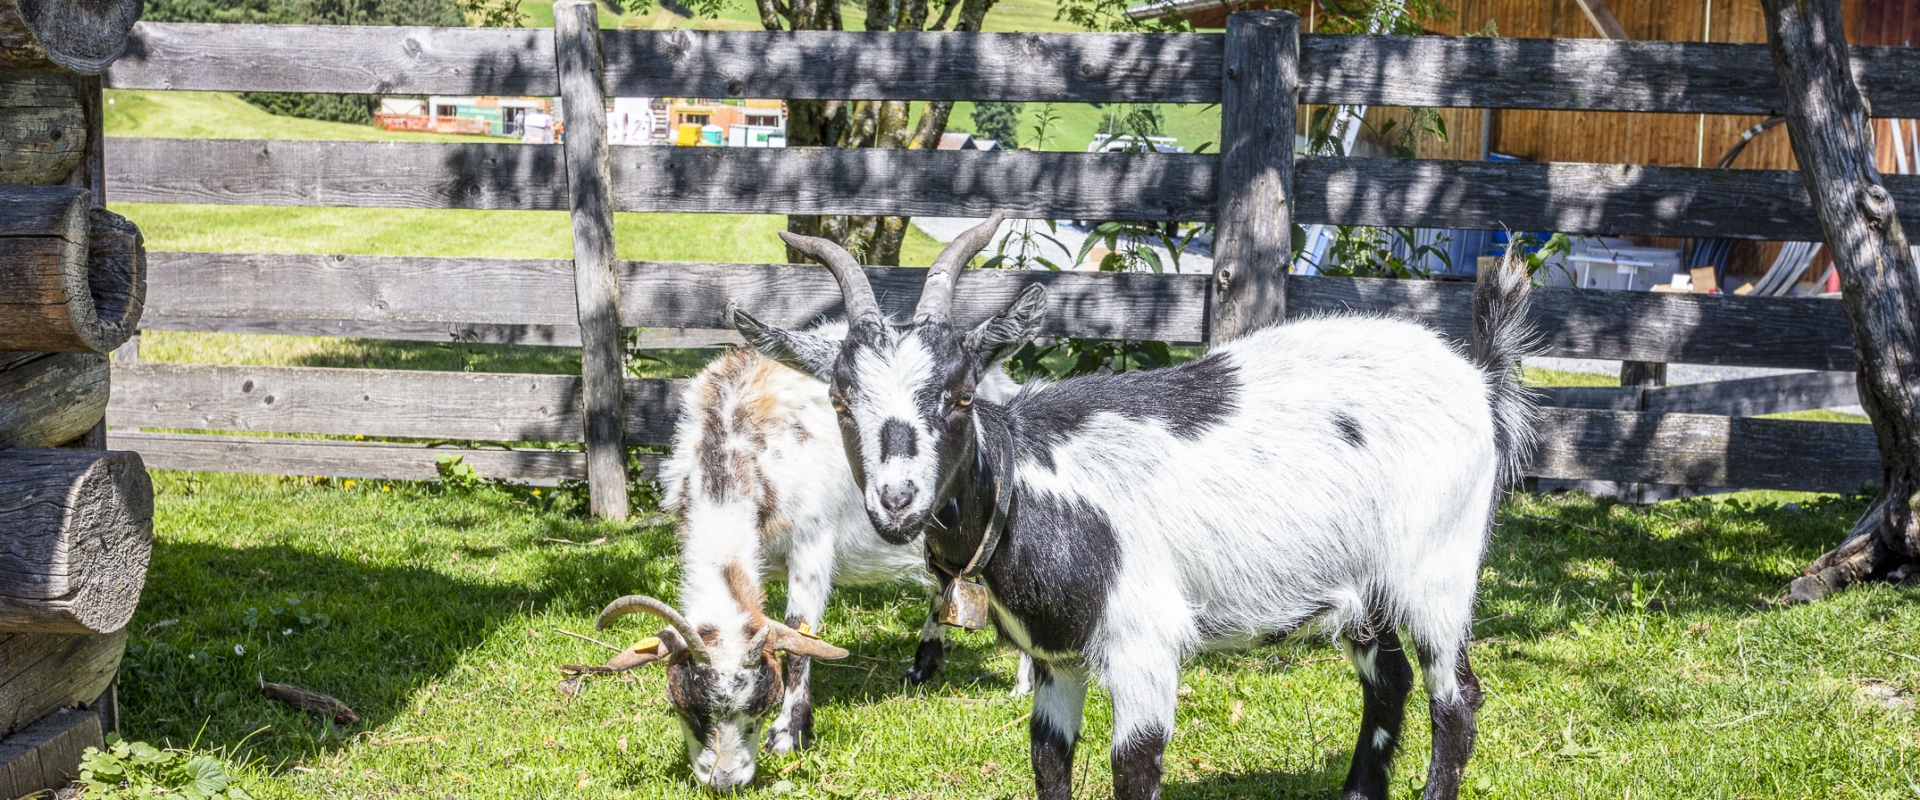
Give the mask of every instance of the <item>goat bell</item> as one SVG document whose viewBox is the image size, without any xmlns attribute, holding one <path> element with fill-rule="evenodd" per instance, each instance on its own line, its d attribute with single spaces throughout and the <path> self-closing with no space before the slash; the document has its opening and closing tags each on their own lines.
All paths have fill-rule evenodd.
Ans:
<svg viewBox="0 0 1920 800">
<path fill-rule="evenodd" d="M 962 579 L 955 579 L 946 587 L 939 620 L 943 624 L 972 631 L 984 630 L 988 621 L 988 591 L 982 584 Z"/>
</svg>

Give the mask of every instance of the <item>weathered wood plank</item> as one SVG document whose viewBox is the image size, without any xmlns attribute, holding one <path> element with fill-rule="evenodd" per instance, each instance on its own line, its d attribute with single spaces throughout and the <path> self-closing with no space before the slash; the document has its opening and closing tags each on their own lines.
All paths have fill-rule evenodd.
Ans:
<svg viewBox="0 0 1920 800">
<path fill-rule="evenodd" d="M 1014 217 L 1205 221 L 1215 218 L 1217 157 L 1201 154 L 983 152 L 818 148 L 788 149 L 613 147 L 614 196 L 617 210 L 646 212 L 856 214 L 983 217 L 999 209 Z M 1796 172 L 1552 163 L 1512 163 L 1316 157 L 1296 161 L 1296 222 L 1812 241 L 1820 235 L 1802 182 Z M 111 148 L 108 169 L 119 201 L 383 207 L 565 209 L 564 171 L 557 145 L 307 142 L 124 139 Z M 1920 226 L 1920 176 L 1887 176 L 1887 188 Z"/>
<path fill-rule="evenodd" d="M 1048 315 L 1040 335 L 1162 340 L 1198 344 L 1204 336 L 1207 276 L 992 270 L 965 270 L 960 277 L 951 316 L 957 326 L 972 326 L 1002 310 L 1031 282 L 1048 286 Z M 794 326 L 843 315 L 842 296 L 826 269 L 814 266 L 629 262 L 623 280 L 624 321 L 629 326 L 711 329 L 724 327 L 723 309 L 727 299 L 770 324 Z M 908 314 L 918 301 L 925 271 L 911 268 L 868 268 L 867 274 L 883 312 Z"/>
<path fill-rule="evenodd" d="M 447 342 L 577 348 L 580 343 L 576 327 L 469 323 L 370 322 L 347 320 L 281 320 L 220 317 L 147 317 L 143 319 L 143 329 L 183 331 L 311 336 L 404 341 Z M 741 337 L 732 330 L 645 328 L 633 334 L 631 350 L 704 349 L 743 344 Z"/>
<path fill-rule="evenodd" d="M 1818 491 L 1852 491 L 1879 475 L 1871 429 L 1865 426 L 1687 415 L 1548 408 L 1543 410 L 1542 453 L 1530 475 L 1567 480 L 1602 480 Z M 274 471 L 276 462 L 299 474 L 343 474 L 372 470 L 376 477 L 426 477 L 439 455 L 488 452 L 437 449 L 415 455 L 392 455 L 390 471 L 375 465 L 388 451 L 366 456 L 318 449 L 337 445 L 297 440 L 267 440 L 259 445 L 215 442 L 150 445 L 116 433 L 115 440 L 137 449 L 152 446 L 159 463 L 186 468 Z M 676 412 L 677 381 L 630 381 L 630 416 L 626 441 L 635 445 L 667 443 Z M 171 374 L 164 387 L 176 393 L 199 396 L 197 388 L 216 372 L 245 368 L 191 367 Z M 385 418 L 361 419 L 345 413 L 335 414 L 345 425 L 312 425 L 320 415 L 312 412 L 299 419 L 271 420 L 279 427 L 371 428 Z M 343 381 L 322 376 L 314 383 L 337 390 L 332 398 L 315 398 L 306 405 L 352 405 L 359 397 L 337 391 Z M 471 404 L 468 398 L 417 386 L 409 391 L 420 397 L 435 397 L 442 407 L 461 408 Z M 513 466 L 491 462 L 486 468 L 533 473 L 562 466 Z M 378 372 L 384 371 L 274 368 L 271 373 Z M 262 430 L 264 420 L 222 416 L 222 427 L 244 422 Z M 194 419 L 175 415 L 164 420 L 176 427 L 216 427 L 180 424 Z M 436 373 L 398 373 L 430 385 Z M 549 428 L 568 428 L 565 417 Z M 494 435 L 499 441 L 528 438 Z M 148 381 L 150 392 L 160 382 Z M 532 458 L 501 455 L 500 459 Z"/>
<path fill-rule="evenodd" d="M 73 709 L 55 712 L 14 736 L 0 741 L 0 797 L 27 797 L 62 789 L 78 777 L 80 761 L 87 747 L 104 747 L 101 715 L 89 709 Z"/>
<path fill-rule="evenodd" d="M 405 341 L 504 344 L 574 348 L 580 345 L 577 327 L 497 324 L 485 323 L 388 322 L 357 320 L 271 319 L 207 316 L 157 316 L 149 314 L 142 321 L 143 330 L 206 332 L 329 337 Z M 678 341 L 648 331 L 642 334 L 641 349 L 716 346 L 711 343 L 682 345 L 659 343 L 664 340 Z M 688 339 L 709 342 L 713 338 L 696 336 Z"/>
<path fill-rule="evenodd" d="M 1222 97 L 1222 126 L 1219 168 L 1210 342 L 1224 342 L 1279 321 L 1286 317 L 1286 278 L 1291 258 L 1291 212 L 1294 205 L 1294 132 L 1299 90 L 1299 18 L 1285 11 L 1237 13 L 1228 18 Z"/>
<path fill-rule="evenodd" d="M 1637 411 L 1642 409 L 1644 390 L 1638 387 L 1588 386 L 1561 387 L 1535 387 L 1539 405 L 1545 407 L 1623 411 Z"/>
<path fill-rule="evenodd" d="M 559 145 L 535 146 L 508 144 L 256 141 L 117 138 L 107 154 L 108 181 L 115 187 L 116 202 L 151 202 L 282 205 L 562 210 L 566 208 L 564 169 Z"/>
<path fill-rule="evenodd" d="M 578 376 L 323 368 L 147 364 L 114 365 L 114 388 L 106 419 L 112 427 L 348 435 L 513 442 L 577 442 L 581 440 L 580 392 Z M 646 418 L 630 414 L 624 427 L 628 444 L 661 444 L 671 439 L 679 381 L 629 379 L 624 391 L 637 408 L 657 409 Z"/>
<path fill-rule="evenodd" d="M 1185 220 L 1213 218 L 1216 157 L 1201 154 L 1065 153 L 1000 150 L 984 152 L 928 150 L 813 148 L 756 149 L 736 148 L 617 147 L 613 150 L 616 202 L 623 211 L 791 214 L 878 214 L 985 217 L 999 210 L 1014 218 Z"/>
<path fill-rule="evenodd" d="M 1575 163 L 1512 163 L 1472 161 L 1302 157 L 1296 167 L 1297 223 L 1559 232 L 1598 235 L 1637 235 L 1801 241 L 1820 241 L 1821 234 L 1799 173 L 1781 170 L 1728 170 Z M 1887 188 L 1900 202 L 1909 224 L 1920 224 L 1920 176 L 1887 176 Z"/>
<path fill-rule="evenodd" d="M 1755 115 L 1776 113 L 1783 106 L 1766 47 L 1756 44 L 1489 37 L 1306 35 L 1302 39 L 1303 104 L 1550 109 Z M 1903 117 L 1920 115 L 1920 89 L 1907 77 L 1920 71 L 1920 52 L 1900 47 L 1853 47 L 1855 69 L 1876 116 Z"/>
<path fill-rule="evenodd" d="M 609 92 L 621 96 L 674 96 L 821 99 L 896 99 L 1085 102 L 1208 103 L 1219 101 L 1222 43 L 1219 35 L 978 33 L 655 31 L 620 30 L 605 33 Z"/>
<path fill-rule="evenodd" d="M 604 31 L 609 91 L 618 96 L 653 96 L 988 100 L 1075 102 L 1218 102 L 1224 36 L 1168 35 L 665 31 Z M 1302 103 L 1766 114 L 1779 108 L 1779 93 L 1762 45 L 1486 37 L 1301 36 Z M 367 93 L 554 95 L 559 91 L 549 39 L 534 30 L 226 25 L 140 23 L 126 55 L 107 72 L 110 85 L 120 88 Z M 1920 71 L 1920 54 L 1904 47 L 1853 48 L 1855 72 L 1877 115 L 1920 117 L 1920 92 L 1907 77 Z"/>
<path fill-rule="evenodd" d="M 0 634 L 0 737 L 19 731 L 55 710 L 93 702 L 108 686 L 116 674 L 125 649 L 127 633 L 124 629 L 104 635 L 39 634 Z"/>
<path fill-rule="evenodd" d="M 360 94 L 555 95 L 558 86 L 550 32 L 538 29 L 288 25 L 253 25 L 143 22 L 135 26 L 126 54 L 105 73 L 109 86 L 116 88 L 193 90 L 315 92 Z"/>
<path fill-rule="evenodd" d="M 1541 335 L 1545 355 L 1608 360 L 1627 360 L 1831 370 L 1851 369 L 1853 355 L 1850 331 L 1838 302 L 1812 298 L 1772 298 L 1551 288 L 1534 290 L 1531 316 Z M 1291 314 L 1344 311 L 1388 314 L 1414 319 L 1460 341 L 1466 339 L 1471 284 L 1293 275 L 1288 288 Z"/>
<path fill-rule="evenodd" d="M 1750 417 L 1784 412 L 1858 405 L 1859 398 L 1854 375 L 1848 372 L 1805 372 L 1752 378 L 1670 386 L 1647 391 L 1645 410 L 1652 413 L 1690 413 Z"/>
<path fill-rule="evenodd" d="M 135 433 L 115 430 L 108 433 L 109 448 L 139 452 L 150 469 L 309 475 L 399 480 L 436 480 L 439 460 L 459 457 L 481 478 L 506 480 L 536 485 L 551 485 L 587 477 L 584 454 L 573 450 L 530 450 L 470 449 L 389 443 L 188 434 Z M 642 463 L 651 470 L 659 457 L 641 456 Z"/>
<path fill-rule="evenodd" d="M 1543 478 L 1673 484 L 1697 486 L 1840 492 L 1856 492 L 1882 476 L 1872 426 L 1683 414 L 1655 414 L 1577 409 L 1541 408 L 1540 445 L 1528 474 Z"/>
<path fill-rule="evenodd" d="M 566 115 L 567 134 L 564 141 L 574 253 L 573 274 L 581 348 L 582 382 L 585 401 L 584 426 L 591 513 L 599 519 L 625 520 L 628 508 L 622 427 L 623 347 L 620 326 L 619 282 L 614 270 L 613 189 L 606 132 L 605 67 L 598 24 L 598 6 L 591 0 L 562 0 L 554 5 L 555 25 L 553 36 Z"/>
<path fill-rule="evenodd" d="M 378 327 L 362 335 L 346 324 L 421 325 L 419 339 L 448 340 L 445 326 L 504 325 L 501 340 L 513 341 L 514 324 L 565 326 L 570 309 L 564 261 L 174 253 L 155 255 L 151 304 L 160 317 L 196 318 L 196 329 L 376 336 Z M 1825 299 L 1767 298 L 1543 288 L 1536 290 L 1533 314 L 1549 355 L 1583 358 L 1840 370 L 1852 367 L 1850 331 L 1838 303 Z M 956 294 L 955 320 L 970 325 L 1001 309 L 1030 281 L 1047 284 L 1051 308 L 1042 335 L 1161 340 L 1184 343 L 1204 342 L 1208 276 L 969 270 Z M 623 326 L 724 331 L 721 311 L 729 298 L 774 324 L 799 325 L 840 313 L 840 293 L 824 270 L 807 266 L 622 261 Z M 1456 338 L 1465 337 L 1470 284 L 1294 276 L 1289 279 L 1290 314 L 1348 311 L 1410 317 Z M 884 309 L 898 313 L 913 308 L 924 273 L 918 270 L 873 268 L 867 272 Z M 254 319 L 286 317 L 288 328 Z M 280 289 L 288 284 L 304 287 L 297 297 Z"/>
<path fill-rule="evenodd" d="M 401 338 L 448 341 L 452 332 L 498 325 L 495 341 L 562 345 L 578 341 L 568 337 L 575 321 L 567 261 L 253 254 L 161 253 L 152 255 L 148 328 L 379 337 L 385 325 Z M 658 346 L 700 347 L 738 340 L 734 335 L 715 340 L 711 331 L 730 331 L 720 312 L 730 298 L 776 325 L 802 325 L 840 312 L 840 291 L 824 269 L 810 266 L 655 262 L 619 262 L 623 325 L 650 329 L 698 330 L 687 337 L 663 335 Z M 961 324 L 974 324 L 999 311 L 1030 281 L 1047 284 L 1051 307 L 1042 335 L 1145 339 L 1198 343 L 1204 335 L 1206 276 L 971 270 L 962 275 L 953 316 Z M 924 270 L 872 268 L 867 272 L 886 311 L 903 314 L 917 302 Z M 298 294 L 282 290 L 289 284 L 303 287 Z M 352 328 L 352 321 L 375 326 Z"/>
<path fill-rule="evenodd" d="M 119 630 L 131 618 L 144 583 L 151 546 L 153 506 L 152 485 L 137 453 L 78 449 L 14 447 L 0 450 L 0 587 L 0 632 L 96 634 Z"/>
<path fill-rule="evenodd" d="M 0 446 L 51 447 L 68 443 L 85 434 L 101 421 L 105 412 L 109 390 L 109 370 L 107 356 L 89 353 L 46 354 L 15 367 L 0 369 Z"/>
</svg>

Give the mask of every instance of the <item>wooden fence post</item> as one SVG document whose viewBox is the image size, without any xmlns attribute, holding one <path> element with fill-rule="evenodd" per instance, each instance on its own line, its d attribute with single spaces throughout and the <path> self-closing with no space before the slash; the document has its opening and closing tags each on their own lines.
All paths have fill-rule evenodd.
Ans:
<svg viewBox="0 0 1920 800">
<path fill-rule="evenodd" d="M 1285 318 L 1286 281 L 1291 252 L 1291 215 L 1293 195 L 1294 131 L 1299 93 L 1298 46 L 1298 17 L 1289 11 L 1234 13 L 1227 22 L 1222 99 L 1222 121 L 1214 275 L 1209 340 L 1216 345 Z"/>
<path fill-rule="evenodd" d="M 628 506 L 625 469 L 622 352 L 613 226 L 612 183 L 607 139 L 603 57 L 596 5 L 589 0 L 565 0 L 555 5 L 555 50 L 563 103 L 564 145 L 575 256 L 574 276 L 582 349 L 584 428 L 591 513 L 605 520 L 625 520 Z"/>
</svg>

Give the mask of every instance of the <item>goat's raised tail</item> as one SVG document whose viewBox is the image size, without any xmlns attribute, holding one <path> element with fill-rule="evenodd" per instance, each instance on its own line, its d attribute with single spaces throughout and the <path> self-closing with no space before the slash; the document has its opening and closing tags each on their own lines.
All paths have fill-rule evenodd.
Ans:
<svg viewBox="0 0 1920 800">
<path fill-rule="evenodd" d="M 1507 253 L 1493 268 L 1480 270 L 1473 296 L 1469 356 L 1486 374 L 1494 422 L 1499 467 L 1498 488 L 1502 493 L 1518 484 L 1535 439 L 1535 395 L 1522 382 L 1522 359 L 1536 348 L 1536 339 L 1527 315 L 1531 282 L 1523 249 L 1517 244 L 1510 244 Z"/>
</svg>

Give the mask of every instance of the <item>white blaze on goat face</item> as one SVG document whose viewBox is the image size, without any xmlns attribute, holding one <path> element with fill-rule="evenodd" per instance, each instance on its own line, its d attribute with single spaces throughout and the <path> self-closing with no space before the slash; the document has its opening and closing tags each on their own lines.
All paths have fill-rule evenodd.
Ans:
<svg viewBox="0 0 1920 800">
<path fill-rule="evenodd" d="M 971 357 L 954 357 L 964 352 L 959 341 L 945 327 L 899 326 L 877 321 L 850 330 L 847 353 L 834 371 L 833 394 L 850 460 L 857 462 L 868 517 L 883 537 L 895 542 L 909 541 L 932 512 L 941 488 L 943 455 L 969 451 L 972 433 L 967 408 L 971 401 L 976 379 Z"/>
</svg>

